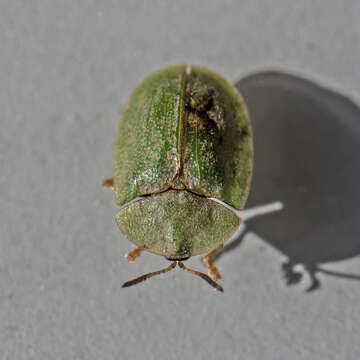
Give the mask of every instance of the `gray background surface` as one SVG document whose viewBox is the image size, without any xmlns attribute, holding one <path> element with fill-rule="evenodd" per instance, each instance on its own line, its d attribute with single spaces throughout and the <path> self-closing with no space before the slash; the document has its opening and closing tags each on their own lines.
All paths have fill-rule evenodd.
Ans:
<svg viewBox="0 0 360 360">
<path fill-rule="evenodd" d="M 347 0 L 277 1 L 177 1 L 0 1 L 0 310 L 0 359 L 314 359 L 360 359 L 360 299 L 359 190 L 360 171 L 359 160 L 360 112 L 357 104 L 360 92 L 360 2 Z M 147 253 L 130 265 L 122 255 L 133 247 L 119 232 L 114 220 L 117 209 L 112 193 L 101 186 L 102 179 L 111 175 L 114 138 L 122 108 L 131 91 L 144 76 L 161 66 L 179 62 L 186 62 L 207 65 L 233 80 L 244 95 L 253 116 L 256 152 L 256 166 L 249 207 L 281 199 L 285 204 L 284 211 L 255 219 L 248 224 L 248 231 L 221 256 L 217 263 L 223 274 L 224 294 L 218 293 L 201 280 L 178 270 L 129 289 L 120 288 L 123 282 L 141 274 L 167 265 L 167 261 Z M 203 269 L 198 257 L 188 261 L 194 268 Z M 310 79 L 287 75 L 291 70 Z M 345 96 L 326 87 L 344 90 Z M 278 71 L 261 71 L 265 68 L 276 67 Z"/>
</svg>

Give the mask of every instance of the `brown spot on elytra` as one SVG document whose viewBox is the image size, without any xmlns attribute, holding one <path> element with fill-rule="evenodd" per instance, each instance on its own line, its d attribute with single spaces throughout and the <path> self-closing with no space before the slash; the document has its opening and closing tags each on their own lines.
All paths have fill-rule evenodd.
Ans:
<svg viewBox="0 0 360 360">
<path fill-rule="evenodd" d="M 249 133 L 248 129 L 244 127 L 243 129 L 242 127 L 241 134 L 241 135 L 245 136 L 249 135 Z"/>
<path fill-rule="evenodd" d="M 215 93 L 213 91 L 209 97 L 201 104 L 194 104 L 191 98 L 189 102 L 185 107 L 186 111 L 188 112 L 187 121 L 191 128 L 197 127 L 200 130 L 204 130 L 212 136 L 219 136 L 220 138 L 220 133 L 223 129 L 224 123 L 224 114 L 222 108 L 214 100 Z"/>
<path fill-rule="evenodd" d="M 218 90 L 211 84 L 203 81 L 201 78 L 193 75 L 187 85 L 186 91 L 187 99 L 185 108 L 188 112 L 197 115 L 195 116 L 189 117 L 189 123 L 192 127 L 196 126 L 200 130 L 205 130 L 208 134 L 220 138 L 224 130 L 225 117 L 223 104 L 220 100 L 220 95 Z"/>
</svg>

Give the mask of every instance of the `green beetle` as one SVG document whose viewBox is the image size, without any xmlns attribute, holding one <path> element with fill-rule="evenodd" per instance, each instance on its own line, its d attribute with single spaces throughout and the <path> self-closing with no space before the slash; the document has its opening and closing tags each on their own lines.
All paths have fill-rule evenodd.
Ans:
<svg viewBox="0 0 360 360">
<path fill-rule="evenodd" d="M 122 207 L 115 218 L 121 230 L 137 247 L 125 256 L 132 261 L 144 250 L 163 256 L 173 262 L 169 267 L 140 277 L 125 283 L 124 287 L 136 284 L 150 277 L 173 269 L 178 262 L 179 267 L 203 278 L 219 290 L 224 290 L 214 281 L 222 277 L 212 262 L 225 243 L 236 231 L 242 219 L 230 208 L 243 209 L 248 195 L 252 170 L 253 148 L 250 121 L 243 99 L 234 87 L 220 75 L 206 68 L 197 66 L 176 65 L 162 69 L 146 78 L 133 92 L 123 112 L 115 145 L 114 178 L 104 180 L 104 186 L 113 187 L 117 204 Z M 182 261 L 193 255 L 208 254 L 203 260 L 208 269 L 209 276 L 186 267 Z"/>
</svg>

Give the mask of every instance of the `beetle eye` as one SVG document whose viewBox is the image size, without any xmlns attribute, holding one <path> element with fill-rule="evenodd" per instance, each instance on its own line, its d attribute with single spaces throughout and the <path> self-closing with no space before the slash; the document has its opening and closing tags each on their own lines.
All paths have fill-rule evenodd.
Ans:
<svg viewBox="0 0 360 360">
<path fill-rule="evenodd" d="M 175 258 L 177 259 L 171 258 L 165 258 L 169 261 L 175 261 L 173 260 L 181 261 L 185 261 L 189 259 L 191 257 L 189 256 L 185 256 L 187 257 L 179 258 Z"/>
</svg>

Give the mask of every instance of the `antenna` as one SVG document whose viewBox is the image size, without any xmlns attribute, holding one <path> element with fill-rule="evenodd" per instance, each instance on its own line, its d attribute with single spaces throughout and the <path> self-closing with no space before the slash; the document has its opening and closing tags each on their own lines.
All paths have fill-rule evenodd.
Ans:
<svg viewBox="0 0 360 360">
<path fill-rule="evenodd" d="M 213 280 L 207 275 L 201 272 L 191 269 L 187 267 L 180 261 L 173 261 L 170 266 L 167 267 L 163 269 L 153 272 L 145 274 L 139 277 L 124 283 L 121 287 L 129 287 L 135 285 L 152 277 L 161 274 L 168 272 L 175 268 L 177 263 L 180 268 L 184 270 L 200 277 L 206 281 L 212 286 L 216 289 L 221 292 L 224 292 L 223 288 Z"/>
<path fill-rule="evenodd" d="M 166 268 L 153 272 L 143 275 L 137 278 L 124 283 L 122 286 L 123 287 L 127 287 L 138 284 L 139 283 L 152 277 L 160 274 L 165 273 L 172 270 L 172 269 L 176 267 L 176 261 L 175 261 L 171 263 L 171 265 Z"/>
<path fill-rule="evenodd" d="M 201 272 L 188 268 L 180 261 L 178 262 L 178 266 L 182 269 L 200 277 L 206 281 L 212 286 L 216 289 L 221 292 L 224 292 L 224 289 L 207 275 Z"/>
</svg>

